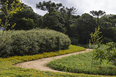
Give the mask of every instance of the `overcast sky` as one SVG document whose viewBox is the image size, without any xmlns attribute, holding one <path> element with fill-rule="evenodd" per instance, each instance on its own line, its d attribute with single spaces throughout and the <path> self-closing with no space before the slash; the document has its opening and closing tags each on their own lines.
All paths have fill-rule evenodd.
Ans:
<svg viewBox="0 0 116 77">
<path fill-rule="evenodd" d="M 106 12 L 106 14 L 116 14 L 116 0 L 51 0 L 53 2 L 57 3 L 61 3 L 64 5 L 62 6 L 69 7 L 75 7 L 78 11 L 77 10 L 77 15 L 81 15 L 85 13 L 88 13 L 93 10 L 97 10 L 95 11 L 101 10 Z M 48 12 L 44 11 L 42 11 L 38 9 L 36 9 L 36 4 L 40 3 L 38 2 L 48 1 L 50 0 L 23 0 L 22 1 L 22 2 L 32 7 L 34 11 L 40 15 L 43 15 Z"/>
</svg>

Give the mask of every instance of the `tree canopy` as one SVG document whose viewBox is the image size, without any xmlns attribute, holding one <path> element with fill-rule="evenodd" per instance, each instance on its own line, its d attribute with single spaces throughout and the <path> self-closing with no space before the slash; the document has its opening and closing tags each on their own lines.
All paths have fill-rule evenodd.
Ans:
<svg viewBox="0 0 116 77">
<path fill-rule="evenodd" d="M 41 2 L 40 1 L 37 5 L 36 3 L 36 8 L 46 11 L 50 12 L 49 13 L 50 15 L 52 11 L 53 12 L 60 10 L 58 9 L 63 5 L 60 3 L 56 4 L 56 3 L 50 1 L 46 2 L 45 1 Z"/>
<path fill-rule="evenodd" d="M 116 24 L 116 15 L 111 14 L 109 15 L 106 14 L 106 12 L 101 10 L 97 11 L 94 10 L 90 11 L 90 15 L 89 13 L 85 13 L 80 16 L 81 15 L 75 15 L 78 14 L 78 10 L 74 7 L 66 7 L 61 3 L 57 3 L 50 1 L 42 1 L 44 2 L 39 2 L 36 4 L 36 8 L 45 11 L 49 11 L 43 16 L 38 15 L 40 14 L 35 13 L 31 7 L 23 3 L 22 3 L 19 5 L 25 9 L 22 10 L 17 12 L 17 14 L 13 14 L 13 18 L 12 16 L 9 21 L 11 25 L 12 24 L 15 22 L 17 23 L 15 27 L 13 28 L 16 30 L 22 30 L 20 29 L 27 30 L 32 29 L 38 27 L 43 28 L 47 28 L 62 32 L 63 33 L 67 34 L 71 39 L 74 43 L 75 39 L 78 40 L 78 43 L 82 44 L 86 44 L 90 41 L 88 41 L 90 38 L 90 34 L 92 31 L 93 33 L 96 27 L 97 29 L 99 25 L 101 30 L 103 37 L 104 35 L 103 40 L 104 40 L 103 43 L 106 43 L 106 41 L 115 41 L 115 37 L 113 36 L 116 36 L 115 32 Z M 5 22 L 5 18 L 3 14 L 0 14 L 0 18 Z M 14 1 L 18 2 L 17 1 L 19 0 L 9 0 L 9 4 L 10 4 Z M 4 2 L 7 0 L 2 0 L 2 5 L 4 5 Z M 112 33 L 112 36 L 110 36 L 110 33 Z M 1 9 L 4 10 L 4 7 Z M 76 42 L 77 44 L 77 41 Z"/>
</svg>

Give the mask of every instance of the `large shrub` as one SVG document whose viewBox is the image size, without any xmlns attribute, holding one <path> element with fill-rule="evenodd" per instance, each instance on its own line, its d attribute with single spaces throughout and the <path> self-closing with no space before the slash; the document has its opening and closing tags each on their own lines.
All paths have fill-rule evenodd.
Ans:
<svg viewBox="0 0 116 77">
<path fill-rule="evenodd" d="M 67 49 L 69 46 L 71 42 L 68 36 L 62 33 L 52 30 L 41 29 L 39 30 L 20 31 L 11 31 L 10 33 L 6 32 L 4 39 L 4 42 L 0 48 L 0 57 L 5 57 L 19 55 L 23 56 L 24 55 L 31 55 L 45 52 L 56 51 L 62 49 Z"/>
</svg>

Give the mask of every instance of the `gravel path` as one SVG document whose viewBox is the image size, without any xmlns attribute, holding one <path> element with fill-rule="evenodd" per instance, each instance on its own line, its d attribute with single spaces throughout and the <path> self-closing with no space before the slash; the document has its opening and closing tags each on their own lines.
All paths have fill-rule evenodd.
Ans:
<svg viewBox="0 0 116 77">
<path fill-rule="evenodd" d="M 73 55 L 80 54 L 78 53 L 83 53 L 88 52 L 93 50 L 91 49 L 86 49 L 86 50 L 78 52 L 68 54 L 57 56 L 45 58 L 40 59 L 26 62 L 24 62 L 13 65 L 17 67 L 28 68 L 36 69 L 42 71 L 47 71 L 58 72 L 62 72 L 63 74 L 63 71 L 60 71 L 54 70 L 46 66 L 46 64 L 55 59 L 57 59 L 68 56 Z"/>
</svg>

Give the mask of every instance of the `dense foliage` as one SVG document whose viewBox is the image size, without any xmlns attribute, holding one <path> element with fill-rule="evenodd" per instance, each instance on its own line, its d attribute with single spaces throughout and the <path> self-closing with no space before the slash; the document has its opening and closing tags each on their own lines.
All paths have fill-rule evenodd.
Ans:
<svg viewBox="0 0 116 77">
<path fill-rule="evenodd" d="M 40 30 L 36 30 L 22 31 L 11 31 L 10 33 L 6 32 L 6 34 L 4 36 L 3 44 L 1 45 L 0 50 L 0 57 L 4 57 L 18 55 L 31 55 L 44 52 L 56 51 L 62 49 L 67 49 L 69 46 L 71 42 L 68 36 L 62 33 L 51 30 L 41 29 Z"/>
<path fill-rule="evenodd" d="M 60 16 L 60 13 L 56 12 L 51 13 L 52 16 L 51 16 L 48 14 L 44 15 L 43 20 L 42 18 L 43 23 L 42 21 L 43 25 L 42 23 L 42 28 L 48 27 L 50 29 L 58 31 L 64 33 L 66 32 L 66 28 L 64 24 L 65 23 L 65 19 L 64 21 L 63 17 Z M 57 15 L 56 16 L 56 14 L 57 14 Z"/>
<path fill-rule="evenodd" d="M 110 14 L 111 15 L 104 14 L 107 12 L 103 11 L 99 10 L 100 11 L 90 11 L 90 15 L 89 13 L 85 13 L 80 16 L 78 15 L 73 15 L 78 12 L 75 7 L 66 7 L 59 3 L 58 4 L 51 1 L 45 2 L 47 1 L 43 1 L 36 4 L 36 8 L 45 11 L 49 11 L 44 16 L 40 16 L 40 15 L 35 13 L 31 7 L 23 3 L 21 5 L 24 9 L 22 11 L 18 11 L 18 13 L 13 15 L 13 16 L 10 21 L 9 21 L 12 26 L 13 23 L 17 23 L 15 27 L 13 28 L 16 30 L 27 30 L 32 29 L 37 27 L 44 28 L 48 28 L 54 30 L 59 31 L 66 34 L 71 38 L 76 39 L 78 39 L 78 43 L 81 44 L 86 44 L 90 43 L 88 42 L 90 38 L 90 34 L 92 31 L 93 33 L 96 27 L 100 26 L 102 34 L 100 35 L 103 35 L 103 43 L 112 42 L 116 42 L 115 40 L 116 38 L 116 25 L 115 27 L 116 19 L 116 15 Z M 3 14 L 0 14 L 0 18 L 3 20 L 4 20 L 3 22 L 5 22 L 5 19 L 3 16 Z M 13 0 L 9 2 L 11 3 Z M 9 26 L 8 29 L 10 29 Z M 72 42 L 74 41 L 72 40 L 71 40 Z M 4 1 L 3 2 L 4 4 Z"/>
<path fill-rule="evenodd" d="M 2 0 L 2 6 L 0 14 L 0 25 L 3 26 L 3 35 L 1 31 L 0 34 L 0 38 L 2 38 L 0 44 L 0 57 L 9 57 L 11 58 L 0 58 L 0 65 L 5 67 L 0 67 L 0 74 L 1 76 L 5 76 L 9 75 L 8 72 L 10 73 L 10 76 L 14 76 L 14 70 L 17 70 L 17 68 L 12 67 L 12 64 L 15 63 L 25 61 L 34 60 L 40 58 L 54 56 L 68 53 L 75 52 L 80 50 L 84 50 L 85 49 L 81 47 L 77 48 L 76 46 L 72 46 L 72 44 L 69 48 L 70 43 L 77 45 L 79 43 L 83 44 L 87 44 L 89 41 L 90 37 L 90 33 L 93 32 L 96 27 L 100 26 L 102 33 L 102 35 L 104 35 L 103 39 L 103 43 L 107 43 L 108 44 L 104 45 L 98 45 L 98 47 L 95 51 L 95 59 L 97 59 L 101 61 L 103 61 L 103 65 L 96 65 L 100 62 L 96 61 L 93 68 L 88 67 L 91 65 L 88 61 L 92 60 L 91 59 L 92 54 L 90 53 L 84 54 L 79 57 L 74 58 L 73 60 L 72 55 L 69 62 L 63 60 L 64 63 L 67 64 L 69 63 L 69 65 L 63 65 L 62 67 L 62 63 L 58 62 L 61 63 L 57 66 L 54 67 L 64 71 L 79 72 L 89 73 L 96 74 L 115 75 L 115 69 L 116 69 L 114 65 L 116 65 L 116 49 L 114 43 L 108 43 L 106 42 L 112 42 L 112 41 L 116 42 L 115 40 L 116 38 L 116 25 L 115 27 L 116 19 L 116 15 L 103 15 L 106 13 L 102 11 L 90 11 L 91 15 L 87 13 L 83 14 L 81 15 L 83 16 L 76 15 L 72 15 L 76 13 L 76 8 L 72 7 L 71 8 L 65 7 L 60 3 L 58 4 L 55 3 L 50 1 L 46 2 L 44 1 L 37 4 L 36 5 L 37 8 L 42 10 L 46 10 L 49 12 L 43 16 L 41 16 L 35 13 L 31 7 L 23 3 L 19 3 L 21 1 L 19 0 Z M 36 75 L 34 70 L 33 74 L 24 73 L 24 74 L 15 73 L 15 76 L 31 76 Z M 28 29 L 32 29 L 37 27 L 49 29 L 53 29 L 51 30 L 42 30 L 38 28 L 39 29 L 30 30 Z M 106 62 L 106 58 L 111 63 L 108 65 L 104 65 L 105 64 L 103 60 Z M 8 29 L 22 30 L 20 31 L 13 31 L 9 32 L 4 30 L 10 30 Z M 52 75 L 46 74 L 42 74 L 42 77 L 45 76 L 50 76 Z M 78 65 L 77 63 L 73 61 L 77 59 L 78 58 Z M 32 70 L 24 70 L 23 72 L 27 71 L 32 72 Z M 20 71 L 23 69 L 18 69 L 18 71 Z M 15 9 L 14 6 L 18 6 Z M 20 56 L 22 57 L 17 57 L 16 55 Z M 8 26 L 12 25 L 11 28 Z M 23 31 L 25 30 L 29 30 L 30 31 Z M 16 56 L 14 57 L 10 57 L 11 56 Z M 97 18 L 95 17 L 93 16 L 97 16 Z M 70 75 L 66 75 L 64 76 L 68 76 Z M 57 64 L 59 63 L 54 62 Z M 101 16 L 101 18 L 98 17 Z M 4 2 L 7 1 L 6 3 Z M 18 2 L 19 4 L 17 5 Z M 57 31 L 52 31 L 55 30 Z M 59 31 L 61 32 L 56 32 Z M 72 48 L 74 49 L 69 49 Z M 30 55 L 32 56 L 27 56 Z M 78 66 L 80 67 L 75 67 Z M 87 68 L 85 67 L 88 66 Z M 8 70 L 7 72 L 5 71 Z"/>
<path fill-rule="evenodd" d="M 107 60 L 109 62 L 113 61 L 115 66 L 116 64 L 116 43 L 112 42 L 108 42 L 110 43 L 106 43 L 106 45 L 102 44 L 100 44 L 95 48 L 94 53 L 94 59 L 96 60 L 100 60 L 100 63 L 104 62 L 103 61 L 103 60 Z"/>
</svg>

